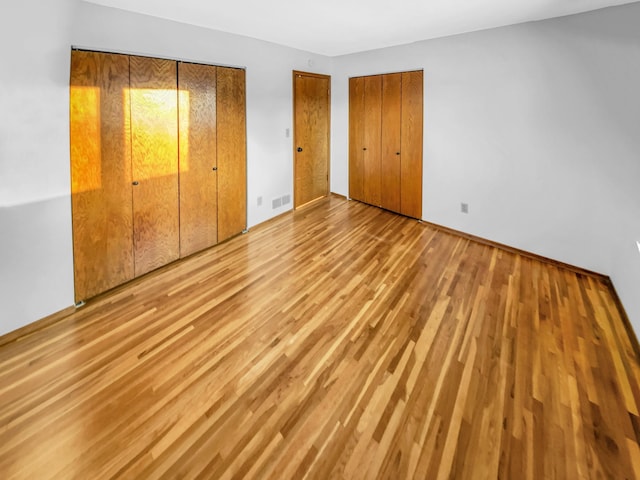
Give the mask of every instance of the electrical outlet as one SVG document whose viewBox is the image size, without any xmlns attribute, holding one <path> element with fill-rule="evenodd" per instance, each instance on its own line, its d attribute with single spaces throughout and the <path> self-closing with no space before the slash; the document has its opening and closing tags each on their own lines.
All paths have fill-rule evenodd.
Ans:
<svg viewBox="0 0 640 480">
<path fill-rule="evenodd" d="M 290 136 L 290 128 L 286 128 L 285 135 L 286 133 L 286 138 L 289 138 Z"/>
<path fill-rule="evenodd" d="M 637 246 L 640 253 L 640 241 L 636 241 Z"/>
<path fill-rule="evenodd" d="M 257 199 L 257 206 L 261 206 L 263 202 L 263 198 L 262 196 L 258 196 Z"/>
<path fill-rule="evenodd" d="M 272 200 L 272 209 L 274 209 L 278 208 L 282 206 L 282 198 L 280 197 Z"/>
<path fill-rule="evenodd" d="M 460 206 L 461 207 L 460 209 L 462 213 L 468 214 L 469 212 L 469 207 L 468 203 L 461 203 Z"/>
<path fill-rule="evenodd" d="M 282 196 L 282 204 L 285 205 L 290 203 L 291 201 L 291 196 L 289 194 Z"/>
</svg>

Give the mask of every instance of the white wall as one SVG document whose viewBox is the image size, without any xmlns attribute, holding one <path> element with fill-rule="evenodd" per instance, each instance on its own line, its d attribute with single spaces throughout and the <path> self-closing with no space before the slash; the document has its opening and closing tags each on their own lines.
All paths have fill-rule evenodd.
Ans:
<svg viewBox="0 0 640 480">
<path fill-rule="evenodd" d="M 72 264 L 68 130 L 69 36 L 72 1 L 22 0 L 3 7 L 0 17 L 0 57 L 3 63 L 0 73 L 0 190 L 0 335 L 27 323 L 70 306 L 73 302 L 73 275 Z"/>
<path fill-rule="evenodd" d="M 579 15 L 483 31 L 336 58 L 334 63 L 332 184 L 335 191 L 348 194 L 348 77 L 413 69 L 425 69 L 423 219 L 611 276 L 636 330 L 640 332 L 640 256 L 635 242 L 640 239 L 640 28 L 640 3 Z M 460 202 L 469 203 L 469 214 L 460 214 Z"/>
</svg>

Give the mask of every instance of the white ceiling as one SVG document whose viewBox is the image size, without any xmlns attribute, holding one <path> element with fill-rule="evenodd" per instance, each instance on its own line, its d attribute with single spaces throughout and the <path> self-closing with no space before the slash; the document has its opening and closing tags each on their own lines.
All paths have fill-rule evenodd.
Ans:
<svg viewBox="0 0 640 480">
<path fill-rule="evenodd" d="M 638 0 L 223 0 L 84 0 L 93 3 L 127 10 L 268 41 L 323 55 L 334 56 L 397 45 L 460 33 L 572 14 L 621 4 L 632 3 Z"/>
</svg>

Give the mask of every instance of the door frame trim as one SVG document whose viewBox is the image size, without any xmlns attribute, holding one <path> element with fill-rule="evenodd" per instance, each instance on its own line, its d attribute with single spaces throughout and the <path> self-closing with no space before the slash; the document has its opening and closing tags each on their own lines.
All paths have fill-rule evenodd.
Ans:
<svg viewBox="0 0 640 480">
<path fill-rule="evenodd" d="M 327 98 L 328 104 L 327 149 L 327 191 L 325 196 L 328 196 L 331 192 L 330 172 L 331 160 L 331 76 L 326 74 L 315 73 L 296 70 L 292 70 L 292 96 L 293 100 L 292 105 L 292 118 L 293 122 L 291 139 L 293 159 L 293 208 L 294 210 L 304 205 L 296 205 L 296 147 L 296 106 L 297 102 L 296 93 L 296 76 L 304 76 L 324 79 L 328 79 L 328 94 Z"/>
</svg>

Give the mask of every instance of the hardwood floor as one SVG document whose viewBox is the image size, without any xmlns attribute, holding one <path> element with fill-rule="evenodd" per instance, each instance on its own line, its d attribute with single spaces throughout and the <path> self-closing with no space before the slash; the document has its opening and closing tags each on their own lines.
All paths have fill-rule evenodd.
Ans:
<svg viewBox="0 0 640 480">
<path fill-rule="evenodd" d="M 441 479 L 640 478 L 639 362 L 606 279 L 581 274 L 463 238 L 363 204 L 332 197 L 267 223 L 210 250 L 164 268 L 94 300 L 71 315 L 16 340 L 8 338 L 0 348 L 0 475 L 3 479 L 196 478 L 338 478 Z"/>
</svg>

